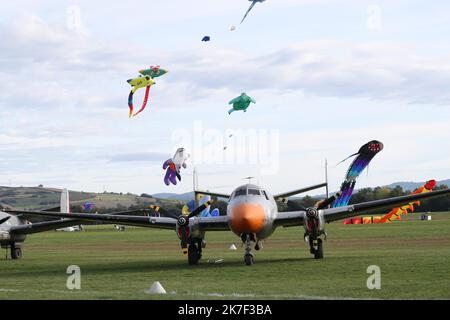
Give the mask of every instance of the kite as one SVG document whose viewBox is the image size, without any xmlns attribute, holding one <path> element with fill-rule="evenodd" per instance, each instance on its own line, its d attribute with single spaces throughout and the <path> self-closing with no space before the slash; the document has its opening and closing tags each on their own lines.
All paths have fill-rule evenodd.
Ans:
<svg viewBox="0 0 450 320">
<path fill-rule="evenodd" d="M 206 41 L 210 41 L 210 36 L 204 36 L 201 41 L 208 42 Z"/>
<path fill-rule="evenodd" d="M 182 210 L 182 214 L 186 216 L 188 216 L 196 207 L 194 198 L 187 203 L 183 206 Z M 199 215 L 199 216 L 204 217 L 219 216 L 220 214 L 219 210 L 220 209 L 216 208 L 211 211 L 209 206 L 203 210 Z M 200 206 L 211 200 L 211 196 L 207 195 L 198 194 L 197 197 L 198 203 L 199 201 L 198 206 Z"/>
<path fill-rule="evenodd" d="M 160 66 L 150 66 L 150 68 L 148 69 L 139 70 L 139 73 L 144 76 L 148 76 L 152 78 L 153 79 L 157 77 L 161 76 L 169 72 L 168 71 L 168 70 L 160 68 Z"/>
<path fill-rule="evenodd" d="M 255 4 L 259 2 L 260 3 L 264 2 L 266 0 L 248 0 L 252 2 L 252 3 L 247 11 L 244 16 L 240 23 L 242 24 L 242 23 L 248 14 L 252 9 L 255 5 Z"/>
<path fill-rule="evenodd" d="M 249 107 L 250 103 L 256 103 L 256 102 L 253 98 L 249 96 L 245 93 L 242 93 L 240 96 L 233 99 L 228 103 L 233 105 L 233 108 L 228 111 L 228 114 L 230 114 L 235 111 L 242 110 L 243 110 L 245 113 L 248 107 Z"/>
<path fill-rule="evenodd" d="M 353 161 L 348 169 L 345 180 L 342 184 L 340 189 L 341 194 L 336 200 L 333 204 L 333 207 L 338 207 L 347 205 L 353 192 L 356 182 L 357 178 L 363 170 L 367 167 L 374 156 L 383 149 L 383 144 L 376 140 L 372 140 L 361 147 L 358 152 L 356 152 L 340 162 L 341 163 L 346 160 L 353 156 L 358 155 Z"/>
<path fill-rule="evenodd" d="M 133 87 L 129 94 L 128 101 L 128 105 L 130 110 L 129 117 L 135 116 L 144 110 L 147 104 L 149 95 L 150 88 L 155 82 L 153 79 L 162 75 L 169 71 L 162 69 L 158 66 L 154 67 L 152 66 L 148 69 L 139 70 L 140 76 L 126 81 Z M 134 110 L 133 101 L 133 96 L 135 92 L 139 89 L 145 87 L 146 89 L 145 94 L 142 106 L 137 112 L 133 114 L 133 108 Z"/>
<path fill-rule="evenodd" d="M 235 26 L 231 26 L 230 29 L 230 31 L 233 31 L 237 28 Z"/>
<path fill-rule="evenodd" d="M 129 94 L 128 101 L 128 103 L 130 111 L 129 113 L 129 117 L 135 116 L 139 113 L 145 109 L 148 99 L 150 88 L 155 82 L 154 82 L 150 76 L 142 77 L 141 76 L 136 78 L 127 80 L 128 83 L 133 87 Z M 143 103 L 139 111 L 134 114 L 133 113 L 133 95 L 138 89 L 146 87 L 146 90 Z"/>
<path fill-rule="evenodd" d="M 88 211 L 92 210 L 94 206 L 93 203 L 89 202 L 87 202 L 83 204 L 83 209 L 84 211 Z"/>
<path fill-rule="evenodd" d="M 404 214 L 408 214 L 408 210 L 409 210 L 414 213 L 414 205 L 420 206 L 420 201 L 415 201 L 403 206 L 392 209 L 392 210 L 381 218 L 380 223 L 383 223 L 390 222 L 393 220 L 400 220 L 400 216 Z M 413 192 L 410 194 L 416 194 L 430 192 L 436 185 L 436 181 L 434 180 L 428 180 L 424 185 Z"/>
<path fill-rule="evenodd" d="M 186 168 L 187 166 L 186 161 L 189 156 L 186 152 L 184 148 L 178 148 L 175 153 L 173 157 L 167 160 L 163 164 L 163 170 L 166 170 L 166 173 L 164 179 L 165 184 L 168 185 L 171 183 L 175 186 L 177 184 L 176 177 L 181 182 L 181 174 L 180 176 L 181 167 Z"/>
<path fill-rule="evenodd" d="M 225 146 L 224 145 L 223 150 L 225 150 L 229 147 L 228 146 L 226 143 Z M 231 138 L 233 135 L 234 134 L 230 134 L 229 133 L 228 138 Z"/>
</svg>

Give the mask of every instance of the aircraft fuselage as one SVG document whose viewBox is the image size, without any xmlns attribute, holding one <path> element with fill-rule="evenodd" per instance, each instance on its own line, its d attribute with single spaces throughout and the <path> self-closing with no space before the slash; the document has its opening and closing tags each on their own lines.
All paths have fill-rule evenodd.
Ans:
<svg viewBox="0 0 450 320">
<path fill-rule="evenodd" d="M 229 225 L 232 232 L 239 236 L 246 234 L 254 234 L 257 240 L 261 240 L 270 236 L 275 231 L 274 221 L 278 213 L 278 210 L 276 202 L 273 196 L 265 189 L 252 184 L 246 184 L 235 189 L 231 195 L 227 207 L 227 214 L 229 221 Z"/>
</svg>

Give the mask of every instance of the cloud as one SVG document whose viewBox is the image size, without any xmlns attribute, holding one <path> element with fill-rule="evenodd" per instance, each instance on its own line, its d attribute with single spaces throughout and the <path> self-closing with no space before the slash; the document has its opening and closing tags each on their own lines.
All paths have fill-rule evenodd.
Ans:
<svg viewBox="0 0 450 320">
<path fill-rule="evenodd" d="M 163 170 L 158 162 L 170 158 L 172 148 L 171 133 L 178 128 L 190 128 L 193 121 L 202 120 L 207 128 L 272 128 L 280 130 L 280 175 L 261 177 L 261 183 L 280 191 L 314 183 L 323 179 L 322 163 L 325 156 L 338 162 L 373 137 L 385 142 L 386 148 L 371 170 L 378 173 L 361 179 L 360 184 L 390 183 L 395 172 L 396 180 L 427 179 L 433 171 L 448 172 L 448 151 L 438 147 L 448 142 L 448 135 L 435 133 L 446 132 L 445 122 L 448 118 L 450 67 L 446 59 L 430 49 L 400 42 L 372 42 L 358 43 L 341 40 L 316 39 L 311 41 L 286 42 L 285 46 L 268 50 L 259 48 L 258 41 L 267 41 L 261 34 L 248 40 L 245 33 L 234 33 L 231 37 L 205 44 L 186 41 L 187 45 L 170 44 L 170 39 L 159 45 L 162 38 L 174 36 L 174 29 L 152 30 L 141 28 L 137 34 L 149 41 L 134 42 L 112 35 L 116 21 L 99 19 L 99 24 L 112 24 L 108 32 L 90 29 L 89 16 L 82 11 L 81 33 L 70 30 L 64 22 L 31 14 L 17 18 L 10 24 L 0 24 L 0 135 L 2 180 L 11 178 L 16 183 L 34 185 L 58 180 L 72 183 L 71 188 L 101 190 L 105 183 L 109 190 L 153 193 L 161 190 Z M 139 117 L 128 119 L 127 97 L 130 87 L 125 81 L 150 63 L 158 64 L 169 69 L 169 73 L 152 88 L 148 109 Z M 260 174 L 258 166 L 242 165 L 217 166 L 205 163 L 198 169 L 205 173 L 202 186 L 238 184 L 244 176 Z M 228 101 L 245 90 L 258 101 L 246 114 L 227 115 Z M 297 0 L 280 3 L 272 1 L 258 11 L 270 10 L 270 6 L 297 6 Z M 144 10 L 138 10 L 138 16 L 116 23 L 137 25 L 138 18 L 149 14 Z M 180 21 L 177 27 L 193 17 L 208 16 L 209 6 Z M 185 178 L 173 191 L 185 191 L 192 187 Z M 335 170 L 337 186 L 345 170 L 343 166 Z M 243 12 L 237 2 L 232 7 L 240 19 Z M 168 24 L 184 14 L 181 10 L 164 23 Z M 181 9 L 170 3 L 162 5 L 163 10 Z M 226 7 L 229 1 L 223 1 L 213 10 L 220 16 L 219 7 Z M 135 95 L 136 106 L 142 100 L 142 90 Z M 428 162 L 436 167 L 425 171 Z"/>
<path fill-rule="evenodd" d="M 225 94 L 233 92 L 263 90 L 283 93 L 301 89 L 306 95 L 398 101 L 404 103 L 450 104 L 450 91 L 446 90 L 450 85 L 450 63 L 442 58 L 430 56 L 421 57 L 416 55 L 413 47 L 390 43 L 369 43 L 355 45 L 337 41 L 320 40 L 290 45 L 269 53 L 256 54 L 252 52 L 246 52 L 238 47 L 226 47 L 221 45 L 205 48 L 193 46 L 182 51 L 174 52 L 135 46 L 129 43 L 106 43 L 86 33 L 75 33 L 63 26 L 49 24 L 35 15 L 27 15 L 18 20 L 12 27 L 1 27 L 0 35 L 3 40 L 0 45 L 0 80 L 3 84 L 0 90 L 0 104 L 41 108 L 53 108 L 60 105 L 74 105 L 83 108 L 94 108 L 101 105 L 116 108 L 123 106 L 124 94 L 129 88 L 125 80 L 133 75 L 139 63 L 145 67 L 150 51 L 153 61 L 161 61 L 171 72 L 155 86 L 158 102 L 172 108 L 212 98 L 225 99 Z M 25 82 L 26 86 L 17 85 Z"/>
<path fill-rule="evenodd" d="M 138 161 L 151 162 L 161 162 L 166 160 L 171 157 L 167 155 L 169 154 L 164 153 L 154 152 L 137 152 L 133 153 L 130 153 L 118 154 L 111 157 L 110 160 L 112 162 L 134 162 Z"/>
</svg>

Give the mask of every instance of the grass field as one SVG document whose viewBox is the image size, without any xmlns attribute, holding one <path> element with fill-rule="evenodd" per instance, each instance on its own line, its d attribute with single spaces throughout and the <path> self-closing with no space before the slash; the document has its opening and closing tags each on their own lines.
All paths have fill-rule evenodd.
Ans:
<svg viewBox="0 0 450 320">
<path fill-rule="evenodd" d="M 433 214 L 433 221 L 405 221 L 382 225 L 344 225 L 340 223 L 330 224 L 327 229 L 329 236 L 325 244 L 325 259 L 314 261 L 302 239 L 304 229 L 298 228 L 279 229 L 265 242 L 263 251 L 256 252 L 255 265 L 248 267 L 243 264 L 243 251 L 236 236 L 228 232 L 210 233 L 206 234 L 207 246 L 199 266 L 188 266 L 186 260 L 182 255 L 175 232 L 128 227 L 125 232 L 115 231 L 112 226 L 90 227 L 84 232 L 49 232 L 33 235 L 26 240 L 23 260 L 6 260 L 0 256 L 0 299 L 218 299 L 222 298 L 255 299 L 348 298 L 383 299 L 450 299 L 450 213 Z M 68 265 L 78 265 L 81 269 L 81 290 L 66 290 L 67 270 Z M 366 281 L 369 276 L 366 272 L 368 265 L 378 265 L 381 269 L 381 290 L 367 290 Z M 157 296 L 144 293 L 154 281 L 160 281 L 167 291 L 167 295 Z M 225 259 L 221 264 L 210 264 L 207 260 Z M 227 250 L 232 242 L 239 248 L 236 252 Z"/>
</svg>

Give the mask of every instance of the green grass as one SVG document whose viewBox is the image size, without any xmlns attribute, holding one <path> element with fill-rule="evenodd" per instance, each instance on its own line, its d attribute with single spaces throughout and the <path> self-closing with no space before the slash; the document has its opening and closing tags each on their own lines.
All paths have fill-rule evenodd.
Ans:
<svg viewBox="0 0 450 320">
<path fill-rule="evenodd" d="M 263 251 L 256 252 L 255 265 L 248 267 L 243 264 L 243 251 L 237 237 L 228 232 L 206 233 L 207 245 L 203 258 L 198 266 L 188 266 L 185 258 L 181 253 L 176 235 L 171 231 L 129 228 L 124 232 L 118 232 L 109 226 L 92 226 L 82 233 L 47 232 L 30 236 L 25 245 L 23 259 L 17 261 L 0 259 L 0 299 L 206 299 L 229 298 L 252 299 L 343 298 L 386 299 L 450 299 L 450 213 L 433 214 L 433 221 L 405 221 L 382 225 L 344 225 L 340 223 L 329 224 L 327 229 L 329 236 L 325 244 L 325 259 L 314 261 L 302 239 L 304 229 L 298 228 L 279 229 L 265 242 Z M 67 267 L 74 264 L 80 266 L 82 274 L 81 290 L 66 290 Z M 381 269 L 381 290 L 369 290 L 366 286 L 368 265 L 378 265 Z M 160 281 L 169 294 L 161 296 L 144 294 L 154 281 Z M 207 260 L 225 259 L 222 264 L 209 264 Z M 232 242 L 238 246 L 237 252 L 227 250 Z"/>
</svg>

